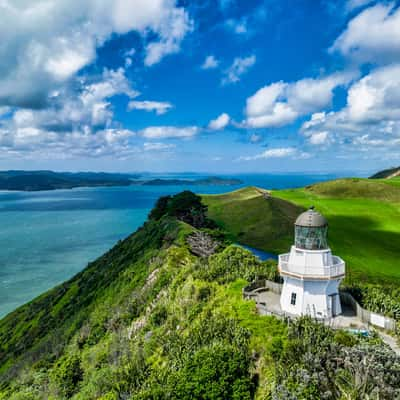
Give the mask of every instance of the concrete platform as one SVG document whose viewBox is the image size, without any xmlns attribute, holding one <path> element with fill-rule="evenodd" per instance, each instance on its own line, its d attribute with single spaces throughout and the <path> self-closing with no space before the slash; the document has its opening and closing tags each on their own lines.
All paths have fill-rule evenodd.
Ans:
<svg viewBox="0 0 400 400">
<path fill-rule="evenodd" d="M 255 299 L 258 311 L 262 315 L 270 315 L 270 314 L 283 317 L 295 318 L 297 316 L 282 312 L 280 304 L 280 295 L 269 290 L 265 290 L 257 293 Z M 344 329 L 349 328 L 367 330 L 368 326 L 359 319 L 351 308 L 343 307 L 342 314 L 332 318 L 324 320 L 325 323 L 333 328 L 340 329 Z"/>
</svg>

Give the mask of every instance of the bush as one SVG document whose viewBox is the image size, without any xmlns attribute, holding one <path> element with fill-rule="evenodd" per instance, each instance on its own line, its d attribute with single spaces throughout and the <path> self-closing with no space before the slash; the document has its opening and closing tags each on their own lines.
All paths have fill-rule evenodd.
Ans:
<svg viewBox="0 0 400 400">
<path fill-rule="evenodd" d="M 199 278 L 209 281 L 216 281 L 220 283 L 226 283 L 235 281 L 236 279 L 243 278 L 250 282 L 251 281 L 260 276 L 265 276 L 268 272 L 268 266 L 266 269 L 266 264 L 261 263 L 252 253 L 238 246 L 232 245 L 220 252 L 210 256 L 208 264 L 204 264 L 198 272 Z"/>
<path fill-rule="evenodd" d="M 243 354 L 230 344 L 217 343 L 213 345 L 205 347 L 196 352 L 188 361 L 183 369 L 169 378 L 168 385 L 168 391 L 173 399 L 203 399 L 218 400 L 227 399 L 239 399 L 244 400 L 252 398 L 253 387 L 249 372 L 249 360 L 243 357 Z"/>
<path fill-rule="evenodd" d="M 68 398 L 70 397 L 77 391 L 79 382 L 83 379 L 83 371 L 81 367 L 81 361 L 78 355 L 73 354 L 71 355 L 67 355 L 59 359 L 53 368 L 51 376 L 53 382 L 56 386 L 57 391 L 62 396 Z"/>
<path fill-rule="evenodd" d="M 155 206 L 149 215 L 149 219 L 158 220 L 166 215 L 177 218 L 197 228 L 215 226 L 206 218 L 207 207 L 201 203 L 201 197 L 190 191 L 184 191 L 173 196 L 165 196 L 158 199 Z"/>
</svg>

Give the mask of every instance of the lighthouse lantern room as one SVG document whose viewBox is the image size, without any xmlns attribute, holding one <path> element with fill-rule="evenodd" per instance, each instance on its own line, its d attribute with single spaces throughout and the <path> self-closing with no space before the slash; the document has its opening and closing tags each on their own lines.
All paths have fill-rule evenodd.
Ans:
<svg viewBox="0 0 400 400">
<path fill-rule="evenodd" d="M 341 308 L 339 292 L 339 285 L 345 274 L 345 262 L 340 258 L 332 254 L 327 242 L 327 236 L 328 224 L 325 218 L 312 207 L 307 211 L 301 214 L 295 222 L 295 243 L 291 248 L 289 253 L 279 255 L 279 271 L 284 281 L 280 302 L 283 312 L 294 315 L 309 315 L 316 318 L 329 318 L 341 314 Z"/>
</svg>

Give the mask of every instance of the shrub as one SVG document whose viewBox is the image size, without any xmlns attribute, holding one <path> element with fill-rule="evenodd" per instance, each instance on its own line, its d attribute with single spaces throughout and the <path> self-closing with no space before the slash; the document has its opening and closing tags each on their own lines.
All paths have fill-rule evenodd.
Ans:
<svg viewBox="0 0 400 400">
<path fill-rule="evenodd" d="M 81 361 L 78 355 L 73 354 L 61 357 L 57 362 L 53 368 L 51 376 L 53 382 L 56 386 L 58 392 L 64 397 L 69 398 L 77 391 L 79 382 L 83 379 L 83 371 L 81 367 Z"/>
</svg>

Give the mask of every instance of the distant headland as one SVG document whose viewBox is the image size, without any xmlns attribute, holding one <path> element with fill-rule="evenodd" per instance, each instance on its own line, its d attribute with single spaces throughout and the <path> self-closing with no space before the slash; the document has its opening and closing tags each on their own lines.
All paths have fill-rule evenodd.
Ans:
<svg viewBox="0 0 400 400">
<path fill-rule="evenodd" d="M 232 178 L 210 177 L 205 178 L 192 180 L 186 179 L 157 179 L 143 180 L 133 181 L 132 184 L 151 186 L 161 186 L 165 185 L 172 186 L 188 185 L 192 186 L 209 185 L 216 185 L 223 186 L 238 185 L 244 183 L 239 179 Z"/>
<path fill-rule="evenodd" d="M 393 178 L 400 177 L 400 166 L 398 167 L 394 167 L 380 171 L 371 176 L 370 179 L 389 179 Z"/>
<path fill-rule="evenodd" d="M 92 172 L 57 172 L 45 170 L 32 171 L 18 170 L 10 170 L 6 171 L 0 171 L 0 190 L 21 191 L 39 191 L 63 189 L 70 189 L 80 187 L 100 187 L 119 186 L 142 185 L 150 186 L 175 185 L 188 185 L 192 186 L 207 185 L 220 185 L 226 186 L 242 184 L 242 181 L 238 179 L 215 177 L 209 177 L 198 179 L 189 180 L 183 179 L 140 179 L 140 174 L 118 173 Z"/>
</svg>

